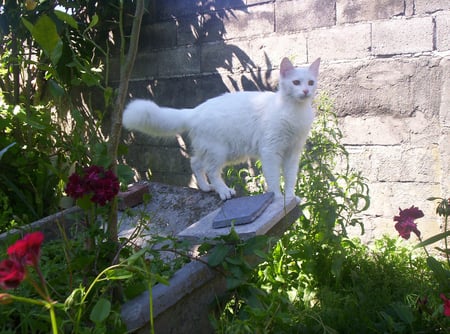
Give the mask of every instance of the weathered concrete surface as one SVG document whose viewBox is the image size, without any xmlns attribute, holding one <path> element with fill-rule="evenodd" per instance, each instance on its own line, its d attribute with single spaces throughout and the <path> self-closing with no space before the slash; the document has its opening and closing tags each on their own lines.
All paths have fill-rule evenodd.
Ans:
<svg viewBox="0 0 450 334">
<path fill-rule="evenodd" d="M 151 182 L 149 186 L 150 199 L 149 203 L 136 206 L 132 210 L 136 216 L 131 218 L 126 218 L 123 214 L 120 226 L 120 235 L 124 237 L 132 234 L 137 225 L 142 223 L 146 225 L 146 233 L 162 236 L 175 236 L 182 231 L 206 215 L 220 207 L 222 202 L 218 196 L 214 193 L 206 193 L 192 188 L 175 186 Z M 145 239 L 136 242 L 138 243 L 145 243 Z"/>
</svg>

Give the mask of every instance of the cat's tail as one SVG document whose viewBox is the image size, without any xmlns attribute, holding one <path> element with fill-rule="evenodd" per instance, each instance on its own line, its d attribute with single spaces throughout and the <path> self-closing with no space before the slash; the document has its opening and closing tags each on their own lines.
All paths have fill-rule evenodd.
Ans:
<svg viewBox="0 0 450 334">
<path fill-rule="evenodd" d="M 130 130 L 134 130 L 156 136 L 171 136 L 188 130 L 188 120 L 191 113 L 189 109 L 178 109 L 161 107 L 149 100 L 137 99 L 128 104 L 123 113 L 122 123 L 124 127 Z"/>
</svg>

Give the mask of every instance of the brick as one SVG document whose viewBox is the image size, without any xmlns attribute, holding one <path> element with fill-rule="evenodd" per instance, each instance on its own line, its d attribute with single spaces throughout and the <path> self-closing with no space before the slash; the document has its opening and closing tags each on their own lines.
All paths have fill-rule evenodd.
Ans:
<svg viewBox="0 0 450 334">
<path fill-rule="evenodd" d="M 446 0 L 415 0 L 415 14 L 421 14 L 434 13 L 441 10 L 449 10 L 450 8 L 450 1 Z"/>
<path fill-rule="evenodd" d="M 337 23 L 350 23 L 362 21 L 369 21 L 382 19 L 386 19 L 404 14 L 405 7 L 404 0 L 361 0 L 357 1 L 351 0 L 336 0 Z"/>
<path fill-rule="evenodd" d="M 431 17 L 422 17 L 424 18 L 403 19 L 387 21 L 377 21 L 372 24 L 372 49 L 374 55 L 389 55 L 409 53 L 413 53 L 428 52 L 433 50 L 433 23 Z"/>
<path fill-rule="evenodd" d="M 435 19 L 436 25 L 436 49 L 439 51 L 443 51 L 450 50 L 450 12 L 448 11 L 441 14 L 437 15 Z"/>
<path fill-rule="evenodd" d="M 336 21 L 335 16 L 335 0 L 294 0 L 292 1 L 277 1 L 275 9 L 276 17 L 276 32 L 282 32 L 297 31 L 320 27 L 325 27 L 334 25 Z"/>
<path fill-rule="evenodd" d="M 310 61 L 320 56 L 324 60 L 364 58 L 370 56 L 371 40 L 371 28 L 370 24 L 355 24 L 357 25 L 338 26 L 327 29 L 319 29 L 311 31 L 308 35 L 308 56 Z"/>
</svg>

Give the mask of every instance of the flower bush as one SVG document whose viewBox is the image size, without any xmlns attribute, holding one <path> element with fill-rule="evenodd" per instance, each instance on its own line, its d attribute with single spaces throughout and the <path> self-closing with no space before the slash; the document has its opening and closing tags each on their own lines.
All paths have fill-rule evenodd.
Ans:
<svg viewBox="0 0 450 334">
<path fill-rule="evenodd" d="M 421 238 L 421 234 L 414 220 L 424 217 L 424 213 L 418 208 L 413 206 L 404 210 L 400 209 L 399 216 L 394 216 L 393 220 L 396 221 L 395 228 L 398 232 L 400 236 L 406 240 L 410 238 L 411 231 L 416 234 L 420 242 L 416 247 L 422 247 L 427 255 L 427 263 L 430 270 L 433 274 L 439 285 L 441 292 L 439 296 L 443 303 L 438 309 L 438 313 L 440 313 L 447 317 L 450 317 L 450 302 L 446 294 L 450 293 L 450 261 L 449 257 L 450 251 L 447 240 L 450 235 L 448 228 L 448 218 L 450 215 L 450 199 L 438 198 L 429 198 L 429 200 L 439 200 L 436 210 L 437 214 L 444 218 L 444 231 L 424 241 Z M 443 240 L 444 242 L 444 248 L 438 247 L 434 248 L 443 254 L 447 260 L 445 263 L 431 256 L 426 247 L 427 246 Z M 420 300 L 427 302 L 421 302 L 421 311 L 425 311 L 433 315 L 433 311 L 427 308 L 428 295 Z"/>
</svg>

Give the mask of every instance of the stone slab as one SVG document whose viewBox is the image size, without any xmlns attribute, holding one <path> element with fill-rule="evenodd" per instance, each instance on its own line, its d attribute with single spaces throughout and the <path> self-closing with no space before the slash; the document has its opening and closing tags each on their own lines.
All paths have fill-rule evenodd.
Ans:
<svg viewBox="0 0 450 334">
<path fill-rule="evenodd" d="M 226 201 L 221 208 L 214 219 L 212 225 L 213 228 L 222 228 L 224 227 L 241 225 L 250 223 L 257 219 L 271 203 L 273 201 L 274 193 L 272 192 L 262 194 L 253 196 L 245 196 L 231 199 Z"/>
<path fill-rule="evenodd" d="M 287 203 L 285 203 L 283 199 L 277 199 L 269 205 L 263 213 L 254 221 L 250 224 L 234 226 L 236 232 L 243 241 L 258 235 L 264 235 L 277 223 L 299 204 L 299 200 L 295 198 Z M 217 237 L 223 236 L 230 233 L 231 227 L 218 228 L 218 229 L 213 228 L 213 222 L 215 218 L 220 210 L 219 208 L 185 229 L 178 234 L 176 237 L 196 243 L 200 243 L 206 240 L 211 240 Z"/>
</svg>

